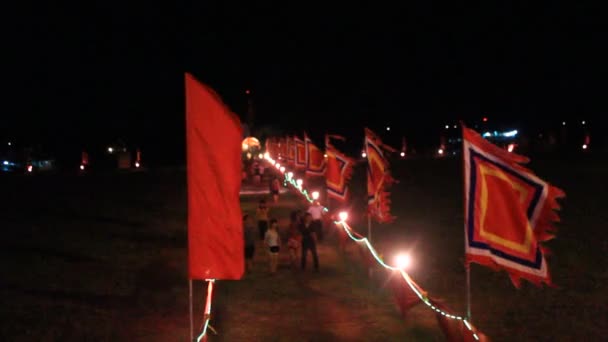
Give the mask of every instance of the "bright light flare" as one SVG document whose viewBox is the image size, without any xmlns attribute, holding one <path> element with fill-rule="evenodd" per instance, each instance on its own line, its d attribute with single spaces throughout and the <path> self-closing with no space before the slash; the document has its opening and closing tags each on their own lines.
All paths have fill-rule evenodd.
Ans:
<svg viewBox="0 0 608 342">
<path fill-rule="evenodd" d="M 3 165 L 8 166 L 10 164 L 9 161 L 5 161 L 7 160 L 3 161 Z"/>
<path fill-rule="evenodd" d="M 313 200 L 318 200 L 319 198 L 319 193 L 318 191 L 314 191 L 313 190 L 312 195 Z"/>
<path fill-rule="evenodd" d="M 115 150 L 111 147 L 108 147 L 107 149 L 108 153 L 113 153 L 114 151 Z"/>
<path fill-rule="evenodd" d="M 386 129 L 388 131 L 390 131 L 390 126 L 387 126 Z"/>
<path fill-rule="evenodd" d="M 329 156 L 326 154 L 324 154 L 324 158 L 327 158 Z"/>
<path fill-rule="evenodd" d="M 33 167 L 32 165 L 28 165 L 27 168 L 27 172 L 31 173 L 33 171 Z"/>
<path fill-rule="evenodd" d="M 260 153 L 258 156 L 258 159 L 263 159 L 264 155 Z"/>
<path fill-rule="evenodd" d="M 80 166 L 80 170 L 84 170 L 85 168 L 85 167 L 82 163 Z"/>
<path fill-rule="evenodd" d="M 340 211 L 338 218 L 339 216 L 340 222 L 345 222 L 348 218 L 348 213 L 346 211 L 342 211 L 341 213 Z"/>
<path fill-rule="evenodd" d="M 509 144 L 507 149 L 509 153 L 513 152 L 513 151 L 515 147 L 515 145 L 513 144 Z"/>
<path fill-rule="evenodd" d="M 269 152 L 265 152 L 263 156 L 264 156 L 265 159 L 269 160 L 270 158 Z"/>
<path fill-rule="evenodd" d="M 296 182 L 297 186 L 301 188 L 303 183 L 303 180 L 301 179 L 297 179 Z"/>
<path fill-rule="evenodd" d="M 449 125 L 445 125 L 445 129 L 449 129 Z"/>
<path fill-rule="evenodd" d="M 283 166 L 281 166 L 279 170 L 280 170 L 281 173 L 284 173 L 285 171 L 285 167 Z"/>
<path fill-rule="evenodd" d="M 405 253 L 402 253 L 395 256 L 395 264 L 397 268 L 402 269 L 406 269 L 410 267 L 412 261 L 410 255 Z"/>
<path fill-rule="evenodd" d="M 438 153 L 439 155 L 443 155 L 444 154 L 444 150 L 440 148 L 439 150 L 438 148 Z"/>
<path fill-rule="evenodd" d="M 140 167 L 140 163 L 139 162 L 135 162 L 135 167 L 138 168 Z"/>
<path fill-rule="evenodd" d="M 276 163 L 275 165 L 277 169 L 280 169 L 281 166 L 280 163 Z"/>
<path fill-rule="evenodd" d="M 9 141 L 8 144 L 8 146 L 11 146 L 12 144 L 13 143 Z"/>
<path fill-rule="evenodd" d="M 405 152 L 401 152 L 400 155 L 401 157 L 405 157 Z"/>
<path fill-rule="evenodd" d="M 363 157 L 361 158 L 366 158 L 367 156 L 368 155 L 364 152 L 362 152 L 361 156 Z"/>
<path fill-rule="evenodd" d="M 292 173 L 291 171 L 287 173 L 287 175 L 289 179 L 293 178 L 293 171 Z"/>
<path fill-rule="evenodd" d="M 583 150 L 585 150 L 589 147 L 588 146 L 587 144 L 583 144 L 582 147 Z"/>
</svg>

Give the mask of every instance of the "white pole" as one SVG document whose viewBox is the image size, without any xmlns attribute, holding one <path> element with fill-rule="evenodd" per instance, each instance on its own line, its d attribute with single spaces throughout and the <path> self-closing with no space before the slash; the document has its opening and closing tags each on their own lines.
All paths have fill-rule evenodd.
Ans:
<svg viewBox="0 0 608 342">
<path fill-rule="evenodd" d="M 189 279 L 189 308 L 190 328 L 190 342 L 194 341 L 194 332 L 193 311 L 193 284 L 192 279 Z"/>
<path fill-rule="evenodd" d="M 371 214 L 368 213 L 368 231 L 367 238 L 370 244 L 372 243 L 372 234 L 371 229 L 372 223 Z M 369 278 L 371 279 L 373 275 L 373 270 L 372 265 L 369 265 L 368 274 L 369 272 Z"/>
</svg>

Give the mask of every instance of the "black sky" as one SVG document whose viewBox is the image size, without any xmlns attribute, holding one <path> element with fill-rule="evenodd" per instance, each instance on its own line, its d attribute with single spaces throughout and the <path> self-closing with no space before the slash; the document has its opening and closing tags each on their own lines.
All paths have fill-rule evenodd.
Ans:
<svg viewBox="0 0 608 342">
<path fill-rule="evenodd" d="M 5 96 L 3 136 L 31 137 L 58 142 L 99 143 L 118 137 L 151 145 L 181 146 L 183 142 L 183 72 L 188 71 L 217 90 L 231 108 L 241 115 L 246 111 L 245 88 L 253 91 L 258 123 L 272 123 L 287 129 L 305 128 L 313 131 L 333 127 L 342 132 L 368 125 L 376 128 L 389 124 L 411 135 L 423 135 L 425 130 L 447 120 L 472 119 L 486 115 L 492 118 L 535 122 L 543 114 L 557 118 L 600 118 L 608 109 L 605 98 L 607 85 L 605 8 L 573 2 L 566 5 L 555 2 L 537 3 L 486 2 L 441 6 L 426 0 L 387 7 L 376 3 L 363 7 L 304 4 L 266 6 L 255 3 L 212 6 L 200 1 L 192 4 L 174 3 L 161 7 L 151 2 L 123 4 L 104 2 L 65 6 L 54 5 L 18 5 L 5 11 Z"/>
</svg>

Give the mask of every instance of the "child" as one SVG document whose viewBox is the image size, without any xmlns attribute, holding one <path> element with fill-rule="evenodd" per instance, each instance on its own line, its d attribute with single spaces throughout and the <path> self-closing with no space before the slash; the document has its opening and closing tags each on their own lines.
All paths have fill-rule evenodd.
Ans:
<svg viewBox="0 0 608 342">
<path fill-rule="evenodd" d="M 266 201 L 263 199 L 259 201 L 259 206 L 256 211 L 256 215 L 258 223 L 259 234 L 261 240 L 264 240 L 266 231 L 267 231 L 268 227 L 268 221 L 269 209 L 266 205 Z"/>
<path fill-rule="evenodd" d="M 254 224 L 252 218 L 246 213 L 243 217 L 243 226 L 244 236 L 245 250 L 246 270 L 250 272 L 253 268 L 253 258 L 255 251 L 255 244 L 256 234 Z"/>
<path fill-rule="evenodd" d="M 268 230 L 265 235 L 264 241 L 269 250 L 270 260 L 270 273 L 275 274 L 278 266 L 278 261 L 280 246 L 280 238 L 278 232 L 278 224 L 276 219 L 272 219 L 270 222 L 270 226 Z"/>
<path fill-rule="evenodd" d="M 288 237 L 288 247 L 290 258 L 292 268 L 295 268 L 297 264 L 297 259 L 298 253 L 301 243 L 301 236 L 298 231 L 298 227 L 300 223 L 300 219 L 297 211 L 293 211 L 290 218 L 291 220 L 289 228 Z"/>
</svg>

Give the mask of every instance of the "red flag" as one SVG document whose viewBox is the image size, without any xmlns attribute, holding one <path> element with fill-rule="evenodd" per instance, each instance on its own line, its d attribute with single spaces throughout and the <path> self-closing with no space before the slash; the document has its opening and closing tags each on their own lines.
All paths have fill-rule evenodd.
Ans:
<svg viewBox="0 0 608 342">
<path fill-rule="evenodd" d="M 329 138 L 335 137 L 333 136 L 326 136 L 326 152 L 327 156 L 326 161 L 326 168 L 325 173 L 328 196 L 341 201 L 346 201 L 348 194 L 347 184 L 351 177 L 355 161 L 343 154 L 330 144 Z"/>
<path fill-rule="evenodd" d="M 295 161 L 296 151 L 295 142 L 293 137 L 288 136 L 286 139 L 287 143 L 287 161 L 289 166 L 295 166 Z"/>
<path fill-rule="evenodd" d="M 390 201 L 389 197 L 390 193 L 387 190 L 395 181 L 390 174 L 388 161 L 384 155 L 384 150 L 395 151 L 395 150 L 383 144 L 381 140 L 370 130 L 365 128 L 365 150 L 368 162 L 367 175 L 368 203 L 368 212 L 379 222 L 391 222 L 394 218 L 390 213 Z"/>
<path fill-rule="evenodd" d="M 539 178 L 531 171 L 522 166 L 529 159 L 514 153 L 510 153 L 490 143 L 474 131 L 463 126 L 463 148 L 465 176 L 465 250 L 467 262 L 474 262 L 493 268 L 506 270 L 515 286 L 519 287 L 521 277 L 539 285 L 543 283 L 552 284 L 544 255 L 547 250 L 540 244 L 553 238 L 553 222 L 558 222 L 559 218 L 555 211 L 559 209 L 557 198 L 565 196 L 564 192 Z"/>
<path fill-rule="evenodd" d="M 324 152 L 318 148 L 305 133 L 305 146 L 306 150 L 307 160 L 306 176 L 310 177 L 313 176 L 323 176 L 325 172 L 325 168 L 326 164 L 325 161 Z"/>
<path fill-rule="evenodd" d="M 294 136 L 295 148 L 295 163 L 296 169 L 304 169 L 307 167 L 308 155 L 307 157 L 305 142 L 297 137 L 298 136 Z"/>
<path fill-rule="evenodd" d="M 394 298 L 403 318 L 405 319 L 409 310 L 421 302 L 420 298 L 418 296 L 404 280 L 400 274 L 394 273 L 390 275 L 390 285 L 392 289 Z M 419 292 L 423 292 L 421 288 L 420 288 L 412 281 L 413 285 L 416 287 Z"/>
<path fill-rule="evenodd" d="M 463 321 L 447 317 L 439 312 L 436 312 L 436 319 L 447 341 L 452 342 L 475 342 L 479 341 L 484 342 L 490 342 L 489 338 L 471 326 L 470 330 Z M 443 305 L 434 300 L 430 300 L 433 305 L 445 313 L 450 311 Z"/>
<path fill-rule="evenodd" d="M 191 74 L 185 74 L 186 100 L 187 173 L 188 177 L 188 231 L 189 275 L 190 279 L 240 279 L 244 271 L 244 251 L 242 217 L 239 199 L 239 193 L 241 181 L 241 146 L 242 132 L 239 119 L 225 107 L 218 95 L 211 89 L 200 83 Z"/>
</svg>

